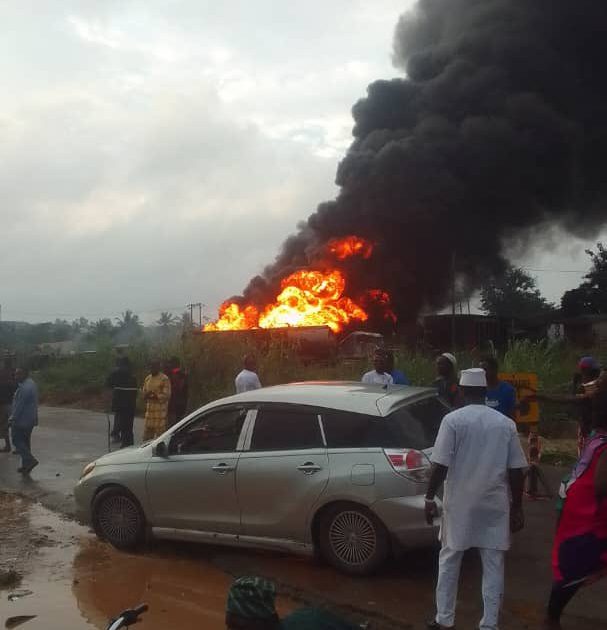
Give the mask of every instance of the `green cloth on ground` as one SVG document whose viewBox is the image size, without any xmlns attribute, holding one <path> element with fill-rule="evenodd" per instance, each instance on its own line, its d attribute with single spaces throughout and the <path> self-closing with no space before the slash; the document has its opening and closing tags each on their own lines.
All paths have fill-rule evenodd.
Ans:
<svg viewBox="0 0 607 630">
<path fill-rule="evenodd" d="M 290 614 L 281 621 L 281 626 L 283 630 L 360 630 L 360 626 L 355 625 L 338 617 L 327 611 L 314 608 L 302 608 Z"/>
<path fill-rule="evenodd" d="M 271 581 L 258 577 L 243 577 L 236 580 L 232 585 L 229 591 L 227 601 L 226 612 L 240 617 L 246 619 L 270 619 L 276 615 L 275 604 L 276 590 L 275 586 Z"/>
</svg>

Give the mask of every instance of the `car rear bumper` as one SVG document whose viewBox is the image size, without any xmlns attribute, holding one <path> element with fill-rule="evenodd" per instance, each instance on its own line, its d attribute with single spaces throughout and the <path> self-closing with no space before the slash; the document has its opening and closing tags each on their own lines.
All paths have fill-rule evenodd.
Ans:
<svg viewBox="0 0 607 630">
<path fill-rule="evenodd" d="M 436 518 L 433 526 L 428 526 L 425 521 L 424 504 L 424 496 L 418 495 L 409 497 L 398 497 L 381 500 L 372 505 L 371 509 L 384 524 L 395 541 L 404 548 L 414 548 L 429 547 L 435 545 L 438 539 L 438 532 L 441 518 Z"/>
</svg>

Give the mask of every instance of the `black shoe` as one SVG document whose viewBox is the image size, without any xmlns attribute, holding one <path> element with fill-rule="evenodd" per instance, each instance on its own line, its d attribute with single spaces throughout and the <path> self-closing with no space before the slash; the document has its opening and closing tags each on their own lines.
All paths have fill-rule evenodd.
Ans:
<svg viewBox="0 0 607 630">
<path fill-rule="evenodd" d="M 17 470 L 18 473 L 24 473 L 25 469 L 24 467 L 19 467 Z"/>
<path fill-rule="evenodd" d="M 33 463 L 28 466 L 23 468 L 21 472 L 23 473 L 21 474 L 28 474 L 39 464 L 38 460 L 35 460 Z"/>
<path fill-rule="evenodd" d="M 455 626 L 448 627 L 438 624 L 438 622 L 434 621 L 429 621 L 431 622 L 427 622 L 427 626 L 426 626 L 428 630 L 455 630 Z"/>
</svg>

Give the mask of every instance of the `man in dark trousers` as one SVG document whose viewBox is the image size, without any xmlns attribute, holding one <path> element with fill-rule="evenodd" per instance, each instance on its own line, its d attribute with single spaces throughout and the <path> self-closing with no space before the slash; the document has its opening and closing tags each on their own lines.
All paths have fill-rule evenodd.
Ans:
<svg viewBox="0 0 607 630">
<path fill-rule="evenodd" d="M 29 375 L 29 371 L 24 368 L 18 368 L 15 373 L 15 378 L 17 382 L 17 388 L 14 395 L 9 421 L 11 428 L 12 438 L 15 448 L 21 459 L 21 466 L 17 471 L 27 476 L 40 462 L 31 454 L 31 436 L 34 428 L 38 423 L 38 393 L 36 385 Z"/>
<path fill-rule="evenodd" d="M 170 380 L 171 384 L 171 396 L 169 401 L 168 420 L 168 427 L 172 426 L 185 417 L 187 411 L 188 391 L 188 377 L 187 372 L 181 367 L 180 360 L 176 357 L 172 357 L 168 363 L 166 373 Z"/>
<path fill-rule="evenodd" d="M 9 359 L 5 359 L 3 367 L 0 370 L 0 439 L 5 441 L 4 447 L 0 451 L 7 453 L 11 451 L 11 445 L 9 433 L 9 419 L 11 412 L 11 406 L 16 386 Z"/>
<path fill-rule="evenodd" d="M 132 446 L 134 442 L 133 431 L 133 426 L 136 408 L 137 392 L 138 394 L 137 380 L 132 370 L 131 362 L 128 357 L 120 356 L 117 361 L 117 365 L 108 378 L 107 384 L 112 390 L 112 410 L 114 413 L 114 429 L 121 438 L 121 448 Z"/>
</svg>

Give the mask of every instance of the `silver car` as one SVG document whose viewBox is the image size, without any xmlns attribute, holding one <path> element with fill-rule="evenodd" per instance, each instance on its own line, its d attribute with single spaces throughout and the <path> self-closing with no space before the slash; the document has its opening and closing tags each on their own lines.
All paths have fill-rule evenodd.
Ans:
<svg viewBox="0 0 607 630">
<path fill-rule="evenodd" d="M 311 382 L 270 387 L 217 400 L 197 410 L 151 443 L 106 455 L 86 466 L 74 492 L 81 516 L 93 523 L 97 535 L 119 548 L 135 547 L 149 535 L 160 538 L 280 550 L 303 554 L 318 554 L 339 569 L 352 574 L 366 574 L 378 569 L 394 549 L 431 545 L 436 539 L 436 528 L 425 524 L 423 496 L 430 468 L 429 455 L 442 418 L 448 410 L 432 389 L 397 386 L 382 387 L 346 382 Z"/>
</svg>

